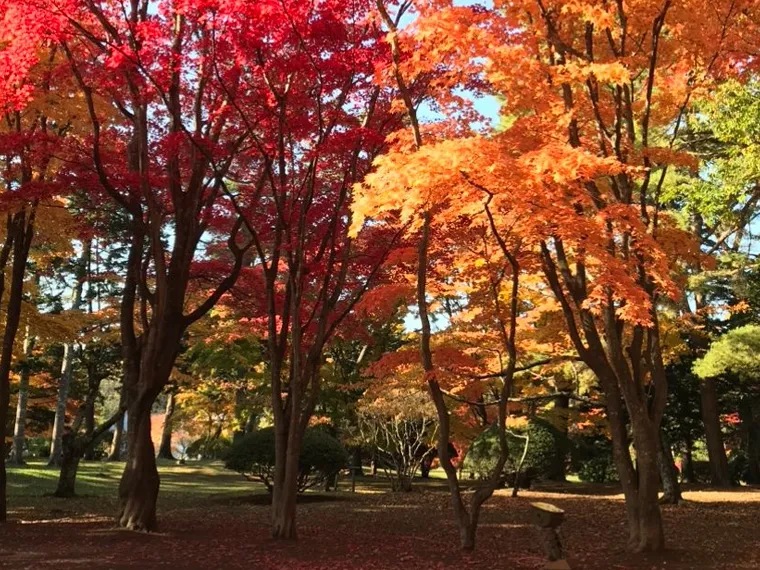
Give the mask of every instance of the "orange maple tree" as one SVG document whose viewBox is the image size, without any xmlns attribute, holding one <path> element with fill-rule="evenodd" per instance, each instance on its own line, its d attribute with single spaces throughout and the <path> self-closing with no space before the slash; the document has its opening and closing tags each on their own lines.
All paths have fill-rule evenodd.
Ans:
<svg viewBox="0 0 760 570">
<path fill-rule="evenodd" d="M 422 330 L 421 352 L 425 375 L 435 399 L 438 370 L 430 349 L 425 296 L 435 230 L 465 224 L 470 228 L 487 227 L 506 263 L 512 263 L 513 250 L 498 237 L 505 232 L 520 246 L 521 263 L 537 268 L 556 301 L 571 342 L 580 359 L 594 372 L 604 393 L 614 446 L 614 456 L 626 500 L 631 547 L 636 550 L 660 550 L 664 543 L 661 517 L 657 502 L 659 430 L 667 394 L 658 310 L 679 297 L 673 271 L 696 251 L 688 237 L 660 207 L 659 196 L 668 167 L 694 164 L 694 160 L 672 146 L 693 95 L 710 87 L 717 78 L 747 70 L 757 19 L 755 2 L 646 0 L 607 2 L 552 0 L 496 0 L 491 9 L 432 0 L 415 3 L 419 18 L 402 30 L 391 28 L 389 39 L 394 48 L 394 77 L 401 88 L 427 82 L 429 95 L 450 118 L 430 128 L 422 127 L 409 97 L 404 99 L 416 140 L 413 148 L 400 137 L 395 148 L 375 162 L 375 170 L 360 187 L 354 208 L 357 225 L 364 217 L 393 225 L 408 223 L 421 237 L 417 284 Z M 452 95 L 461 86 L 501 96 L 506 128 L 489 137 L 467 132 L 472 109 L 467 104 L 459 117 L 454 109 L 462 102 Z M 636 468 L 629 448 L 632 442 L 636 451 Z"/>
</svg>

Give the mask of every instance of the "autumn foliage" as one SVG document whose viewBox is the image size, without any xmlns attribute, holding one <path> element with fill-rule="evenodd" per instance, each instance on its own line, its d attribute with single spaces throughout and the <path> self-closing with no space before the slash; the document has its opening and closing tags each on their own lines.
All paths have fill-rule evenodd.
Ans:
<svg viewBox="0 0 760 570">
<path fill-rule="evenodd" d="M 510 427 L 545 414 L 563 434 L 586 430 L 609 440 L 624 499 L 631 550 L 663 550 L 665 535 L 657 496 L 673 451 L 667 441 L 669 384 L 682 361 L 705 353 L 709 339 L 735 323 L 711 325 L 722 314 L 752 316 L 751 293 L 725 294 L 727 275 L 746 274 L 745 266 L 714 276 L 712 268 L 736 262 L 760 198 L 753 159 L 752 120 L 721 119 L 721 112 L 747 113 L 740 91 L 755 82 L 760 10 L 753 0 L 493 0 L 482 5 L 448 0 L 2 0 L 0 7 L 0 302 L 4 323 L 0 353 L 0 426 L 6 427 L 14 369 L 37 352 L 62 350 L 56 426 L 73 429 L 73 477 L 80 458 L 126 413 L 126 463 L 119 490 L 119 524 L 132 530 L 156 530 L 159 485 L 150 414 L 159 401 L 180 424 L 213 440 L 266 427 L 266 483 L 272 493 L 272 536 L 296 539 L 296 498 L 303 475 L 303 446 L 316 423 L 362 452 L 361 426 L 371 431 L 374 448 L 404 456 L 397 485 L 407 490 L 419 465 L 434 455 L 446 476 L 462 549 L 473 550 L 482 506 L 507 479 Z M 486 428 L 495 434 L 493 469 L 470 491 L 460 468 L 472 441 Z M 728 472 L 715 395 L 706 382 L 702 405 L 712 463 Z M 96 428 L 94 409 L 106 376 L 118 385 L 115 407 Z M 701 191 L 721 175 L 730 180 L 731 197 Z M 73 373 L 88 377 L 87 389 L 66 393 Z M 726 111 L 712 96 L 717 90 L 737 99 Z M 707 117 L 717 125 L 707 136 L 694 130 Z M 705 218 L 725 235 L 706 239 Z M 480 113 L 484 104 L 498 110 L 498 123 Z M 27 343 L 22 356 L 17 346 L 22 319 Z M 6 517 L 4 463 L 0 517 Z M 733 371 L 721 361 L 710 378 Z M 695 276 L 714 287 L 705 294 Z M 98 355 L 112 359 L 98 371 Z M 731 242 L 730 261 L 719 258 Z"/>
</svg>

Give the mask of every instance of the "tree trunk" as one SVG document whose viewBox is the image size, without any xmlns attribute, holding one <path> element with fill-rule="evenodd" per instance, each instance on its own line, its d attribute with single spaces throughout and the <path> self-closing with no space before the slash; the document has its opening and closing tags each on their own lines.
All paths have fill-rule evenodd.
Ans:
<svg viewBox="0 0 760 570">
<path fill-rule="evenodd" d="M 89 398 L 84 403 L 85 408 L 84 413 L 85 436 L 86 440 L 92 438 L 95 428 L 95 406 L 97 395 L 95 393 L 95 397 Z M 95 460 L 95 446 L 89 446 L 84 454 L 83 459 L 88 460 Z M 99 386 L 100 382 L 98 379 L 97 385 Z M 89 382 L 92 383 L 92 378 Z"/>
<path fill-rule="evenodd" d="M 158 458 L 173 460 L 175 459 L 172 453 L 172 444 L 171 440 L 172 434 L 172 424 L 171 420 L 175 410 L 175 395 L 173 391 L 168 394 L 161 440 L 158 453 Z"/>
<path fill-rule="evenodd" d="M 75 496 L 75 487 L 76 477 L 82 453 L 79 448 L 76 436 L 72 432 L 67 432 L 62 436 L 61 463 L 61 467 L 57 487 L 54 496 L 62 498 L 70 498 Z"/>
<path fill-rule="evenodd" d="M 465 551 L 472 551 L 475 549 L 476 527 L 473 523 L 468 524 L 459 524 L 460 548 Z"/>
<path fill-rule="evenodd" d="M 122 457 L 122 446 L 124 427 L 124 423 L 128 421 L 126 414 L 123 419 L 115 424 L 113 434 L 112 440 L 108 456 L 106 461 L 120 461 Z"/>
<path fill-rule="evenodd" d="M 299 471 L 300 437 L 292 429 L 287 431 L 280 429 L 277 436 L 275 476 L 272 499 L 272 536 L 276 539 L 285 539 L 289 540 L 297 538 L 296 525 L 296 515 L 297 483 Z"/>
<path fill-rule="evenodd" d="M 125 422 L 128 424 L 128 418 L 126 413 L 114 426 L 112 439 L 107 461 L 120 461 L 123 456 L 123 437 Z M 120 394 L 119 408 L 124 408 L 126 405 L 126 400 L 127 396 L 126 387 L 128 369 L 125 359 L 123 374 L 123 382 Z"/>
<path fill-rule="evenodd" d="M 681 457 L 681 483 L 690 483 L 695 481 L 695 477 L 693 467 L 693 461 L 692 452 L 693 444 L 690 439 L 685 442 L 685 447 Z"/>
<path fill-rule="evenodd" d="M 658 435 L 648 419 L 641 417 L 637 419 L 632 418 L 633 434 L 636 451 L 638 474 L 637 507 L 638 531 L 638 543 L 632 546 L 635 552 L 653 551 L 661 551 L 664 546 L 664 534 L 661 515 L 658 501 L 659 485 L 658 453 L 660 448 Z"/>
<path fill-rule="evenodd" d="M 352 475 L 356 477 L 363 477 L 362 458 L 362 450 L 360 446 L 358 446 L 353 449 L 352 453 L 351 468 Z"/>
<path fill-rule="evenodd" d="M 758 404 L 758 398 L 752 394 L 743 396 L 739 405 L 739 413 L 741 421 L 742 443 L 743 450 L 747 461 L 746 483 L 751 484 L 760 484 L 760 430 L 757 428 L 760 423 L 760 410 Z"/>
<path fill-rule="evenodd" d="M 721 431 L 717 393 L 714 379 L 706 379 L 702 381 L 701 394 L 701 410 L 705 431 L 711 476 L 711 485 L 719 487 L 727 487 L 731 485 L 731 481 Z"/>
<path fill-rule="evenodd" d="M 2 337 L 2 345 L 0 349 L 0 437 L 0 488 L 0 522 L 7 521 L 7 486 L 5 433 L 10 397 L 10 375 L 14 344 L 19 325 L 23 295 L 23 285 L 29 251 L 34 235 L 34 222 L 36 211 L 36 201 L 29 211 L 23 209 L 12 216 L 8 216 L 6 239 L 5 244 L 0 252 L 0 300 L 2 300 L 5 287 L 5 270 L 12 247 L 13 257 L 9 294 L 6 309 L 5 325 Z"/>
<path fill-rule="evenodd" d="M 252 433 L 256 428 L 258 420 L 258 415 L 254 413 L 249 414 L 249 415 L 245 425 L 244 432 L 246 434 Z"/>
<path fill-rule="evenodd" d="M 144 398 L 136 401 L 129 409 L 129 420 L 127 432 L 128 441 L 127 460 L 119 487 L 120 510 L 118 519 L 119 525 L 130 530 L 153 531 L 157 529 L 156 506 L 160 480 L 156 466 L 155 453 L 151 439 L 151 429 L 150 412 L 152 400 Z"/>
<path fill-rule="evenodd" d="M 13 447 L 11 459 L 11 463 L 18 465 L 24 465 L 23 453 L 25 444 L 25 424 L 27 412 L 27 403 L 29 391 L 29 382 L 30 372 L 28 360 L 31 356 L 34 344 L 34 338 L 30 334 L 29 326 L 27 323 L 23 348 L 24 354 L 24 360 L 21 364 L 20 378 L 15 421 L 14 430 Z"/>
<path fill-rule="evenodd" d="M 420 464 L 420 470 L 421 478 L 425 479 L 429 478 L 432 467 L 433 459 L 433 453 L 426 453 L 425 457 L 422 460 Z"/>
<path fill-rule="evenodd" d="M 559 429 L 566 441 L 568 436 L 570 408 L 569 407 L 570 400 L 568 395 L 562 394 L 554 398 L 554 409 L 558 415 L 557 420 L 559 424 Z M 559 481 L 566 481 L 566 462 L 567 456 L 565 456 L 555 472 L 552 473 L 552 479 Z"/>
<path fill-rule="evenodd" d="M 72 357 L 73 345 L 67 342 L 64 346 L 64 352 L 58 392 L 56 410 L 48 465 L 54 465 L 58 466 L 61 464 L 62 444 L 63 431 L 64 433 L 66 405 L 71 379 L 73 359 Z"/>
<path fill-rule="evenodd" d="M 658 455 L 658 461 L 663 490 L 663 496 L 660 501 L 662 504 L 679 504 L 682 500 L 681 490 L 677 474 L 677 469 L 675 465 L 669 440 L 665 434 L 661 433 L 660 441 L 661 445 Z"/>
</svg>

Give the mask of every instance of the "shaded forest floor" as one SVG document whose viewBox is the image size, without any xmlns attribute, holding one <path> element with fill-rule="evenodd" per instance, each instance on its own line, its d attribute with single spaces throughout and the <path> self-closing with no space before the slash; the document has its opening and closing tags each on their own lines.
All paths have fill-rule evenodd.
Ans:
<svg viewBox="0 0 760 570">
<path fill-rule="evenodd" d="M 309 495 L 299 509 L 299 542 L 292 543 L 273 542 L 268 536 L 268 508 L 263 490 L 216 465 L 161 466 L 162 494 L 159 500 L 160 533 L 146 534 L 117 530 L 113 523 L 120 464 L 85 463 L 78 484 L 79 498 L 67 500 L 45 496 L 54 490 L 57 471 L 37 465 L 9 471 L 9 491 L 12 522 L 0 528 L 0 569 L 150 569 L 154 568 L 290 570 L 391 569 L 539 569 L 544 563 L 529 516 L 530 503 L 538 500 L 554 503 L 568 512 L 562 535 L 573 570 L 654 569 L 760 569 L 760 490 L 744 488 L 722 492 L 700 489 L 688 490 L 684 505 L 663 507 L 669 549 L 663 556 L 647 558 L 625 552 L 626 529 L 622 500 L 615 487 L 572 484 L 541 485 L 513 500 L 507 491 L 501 491 L 485 506 L 475 553 L 459 553 L 444 482 L 433 480 L 420 484 L 415 492 L 403 494 L 386 493 L 384 482 L 365 478 L 354 495 L 346 490 L 351 483 L 342 482 L 342 491 Z"/>
</svg>

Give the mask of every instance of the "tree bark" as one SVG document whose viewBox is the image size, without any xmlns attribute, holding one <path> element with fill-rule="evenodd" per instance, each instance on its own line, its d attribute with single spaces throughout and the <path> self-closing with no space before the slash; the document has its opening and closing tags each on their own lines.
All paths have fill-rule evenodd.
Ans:
<svg viewBox="0 0 760 570">
<path fill-rule="evenodd" d="M 731 482 L 725 450 L 722 437 L 719 414 L 719 407 L 716 387 L 714 379 L 704 379 L 701 388 L 701 410 L 705 431 L 711 476 L 711 485 L 718 487 L 726 487 L 731 486 Z"/>
<path fill-rule="evenodd" d="M 122 445 L 124 428 L 124 424 L 127 420 L 126 414 L 123 419 L 117 423 L 114 427 L 112 439 L 107 461 L 120 461 L 122 458 Z"/>
<path fill-rule="evenodd" d="M 660 439 L 661 446 L 658 455 L 658 462 L 663 489 L 663 496 L 660 501 L 662 504 L 679 504 L 682 500 L 681 489 L 677 474 L 678 472 L 674 461 L 671 447 L 668 438 L 663 432 Z"/>
<path fill-rule="evenodd" d="M 151 439 L 151 429 L 150 412 L 152 399 L 138 399 L 129 409 L 129 422 L 127 431 L 128 443 L 127 460 L 119 487 L 120 509 L 118 519 L 119 525 L 129 530 L 146 531 L 153 531 L 157 529 L 156 507 L 160 481 L 156 465 L 155 452 Z"/>
<path fill-rule="evenodd" d="M 690 483 L 695 481 L 694 469 L 693 468 L 692 448 L 693 446 L 691 441 L 686 441 L 685 448 L 682 454 L 681 459 L 682 464 L 681 469 L 681 481 L 684 483 Z"/>
<path fill-rule="evenodd" d="M 173 391 L 168 393 L 163 426 L 161 441 L 159 446 L 158 457 L 164 459 L 173 460 L 175 459 L 172 452 L 172 443 L 171 439 L 172 435 L 172 419 L 175 409 L 175 395 Z"/>
<path fill-rule="evenodd" d="M 570 408 L 569 407 L 570 400 L 568 394 L 562 394 L 554 398 L 554 409 L 557 413 L 558 417 L 557 419 L 560 425 L 559 429 L 565 439 L 568 437 Z M 566 481 L 566 455 L 556 471 L 558 472 L 551 474 L 559 481 Z"/>
<path fill-rule="evenodd" d="M 76 436 L 72 433 L 67 431 L 62 437 L 61 444 L 61 467 L 57 487 L 54 496 L 61 498 L 70 498 L 75 496 L 75 488 L 76 478 L 81 456 Z"/>
<path fill-rule="evenodd" d="M 72 356 L 73 346 L 70 342 L 64 345 L 64 351 L 57 398 L 57 401 L 48 466 L 60 466 L 61 462 L 62 448 L 62 440 L 65 423 L 66 404 L 71 380 L 73 359 Z"/>
<path fill-rule="evenodd" d="M 85 437 L 91 438 L 95 430 L 95 398 L 89 399 L 89 397 L 85 403 L 84 417 Z M 86 460 L 95 460 L 95 448 L 93 446 L 88 448 L 83 457 Z M 98 385 L 101 383 L 98 380 Z"/>
<path fill-rule="evenodd" d="M 90 452 L 114 424 L 123 418 L 123 409 L 120 410 L 97 428 L 82 436 L 77 434 L 79 427 L 79 417 L 75 420 L 71 430 L 67 430 L 62 439 L 62 459 L 58 482 L 54 496 L 64 498 L 75 497 L 75 486 L 80 460 Z M 97 385 L 88 394 L 87 400 L 94 400 L 97 396 Z"/>
<path fill-rule="evenodd" d="M 65 423 L 66 404 L 72 379 L 74 348 L 73 343 L 65 343 L 55 417 L 48 465 L 61 465 L 62 439 Z M 85 246 L 77 261 L 76 274 L 77 279 L 73 294 L 72 309 L 78 311 L 81 307 L 85 280 L 87 273 L 87 266 L 90 256 L 90 248 Z"/>
<path fill-rule="evenodd" d="M 112 439 L 107 461 L 120 461 L 122 457 L 122 449 L 124 426 L 125 422 L 129 422 L 126 414 L 115 424 Z M 122 385 L 119 406 L 121 408 L 126 406 L 126 390 L 124 385 Z M 126 379 L 126 364 L 124 375 Z"/>
<path fill-rule="evenodd" d="M 747 462 L 746 484 L 756 484 L 760 483 L 760 407 L 758 404 L 758 397 L 752 394 L 747 394 L 742 397 L 739 406 L 739 415 L 741 420 L 742 444 L 743 449 Z"/>
<path fill-rule="evenodd" d="M 632 546 L 634 551 L 641 552 L 662 550 L 664 546 L 664 534 L 661 515 L 658 501 L 659 489 L 659 471 L 658 467 L 659 439 L 649 422 L 639 422 L 632 420 L 635 447 L 636 451 L 638 474 L 637 509 L 638 527 L 638 543 Z"/>
<path fill-rule="evenodd" d="M 31 356 L 35 339 L 30 334 L 29 326 L 27 323 L 23 347 L 24 355 L 24 360 L 21 364 L 20 378 L 14 430 L 13 447 L 11 459 L 11 463 L 18 465 L 24 465 L 23 453 L 25 444 L 25 424 L 27 412 L 27 403 L 29 391 L 29 385 L 30 371 L 28 361 Z"/>
<path fill-rule="evenodd" d="M 300 434 L 286 426 L 286 429 L 277 428 L 276 455 L 280 456 L 278 462 L 276 457 L 275 476 L 272 499 L 272 538 L 291 540 L 297 538 L 296 525 L 296 506 L 299 468 L 300 442 Z M 296 422 L 290 422 L 292 426 Z"/>
<path fill-rule="evenodd" d="M 363 477 L 364 475 L 362 464 L 362 450 L 360 446 L 356 446 L 352 452 L 351 467 L 352 475 L 356 477 Z"/>
<path fill-rule="evenodd" d="M 0 433 L 2 437 L 0 441 L 0 522 L 7 521 L 7 487 L 5 429 L 10 398 L 10 386 L 9 382 L 14 344 L 19 325 L 23 296 L 23 285 L 28 256 L 34 234 L 34 222 L 36 211 L 36 201 L 28 212 L 25 208 L 8 218 L 6 241 L 0 253 L 0 300 L 2 300 L 5 287 L 5 270 L 12 247 L 13 257 L 9 294 L 6 310 L 5 326 L 0 349 Z"/>
</svg>

